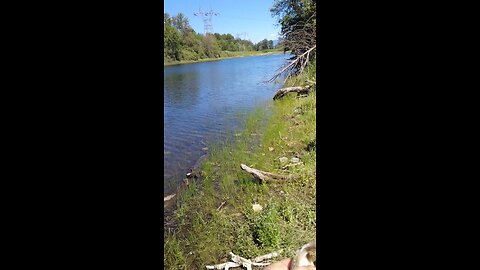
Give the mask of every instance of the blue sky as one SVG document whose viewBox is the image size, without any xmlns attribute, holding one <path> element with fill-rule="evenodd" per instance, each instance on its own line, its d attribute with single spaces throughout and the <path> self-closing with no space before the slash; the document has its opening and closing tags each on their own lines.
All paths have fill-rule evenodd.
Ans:
<svg viewBox="0 0 480 270">
<path fill-rule="evenodd" d="M 194 16 L 193 12 L 198 12 L 200 7 L 203 12 L 207 12 L 211 8 L 220 15 L 212 16 L 212 20 L 213 32 L 223 34 L 231 33 L 235 38 L 236 35 L 246 33 L 243 37 L 256 43 L 264 39 L 273 40 L 277 39 L 280 27 L 276 25 L 276 20 L 271 16 L 270 9 L 274 1 L 272 0 L 164 0 L 164 13 L 168 13 L 170 16 L 174 16 L 181 12 L 187 17 L 192 28 L 198 33 L 204 33 L 204 24 L 201 16 Z"/>
</svg>

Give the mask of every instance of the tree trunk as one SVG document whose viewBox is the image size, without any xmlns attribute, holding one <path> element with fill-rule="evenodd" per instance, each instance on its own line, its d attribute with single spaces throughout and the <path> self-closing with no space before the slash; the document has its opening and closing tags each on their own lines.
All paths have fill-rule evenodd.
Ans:
<svg viewBox="0 0 480 270">
<path fill-rule="evenodd" d="M 311 86 L 299 86 L 295 87 L 289 87 L 283 88 L 277 91 L 277 92 L 273 98 L 275 100 L 281 98 L 290 92 L 296 92 L 299 96 L 300 94 L 304 94 L 308 95 L 310 90 Z"/>
</svg>

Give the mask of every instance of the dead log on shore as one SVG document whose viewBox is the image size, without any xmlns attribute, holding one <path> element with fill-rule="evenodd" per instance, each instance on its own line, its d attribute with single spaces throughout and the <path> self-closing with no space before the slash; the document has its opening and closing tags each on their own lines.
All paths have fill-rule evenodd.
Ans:
<svg viewBox="0 0 480 270">
<path fill-rule="evenodd" d="M 308 95 L 311 87 L 309 84 L 308 86 L 304 86 L 288 87 L 280 89 L 277 92 L 273 98 L 275 100 L 281 98 L 290 92 L 296 92 L 298 96 L 299 95 L 303 95 L 301 94 Z"/>
<path fill-rule="evenodd" d="M 261 181 L 269 182 L 282 181 L 288 180 L 293 176 L 289 175 L 287 176 L 283 175 L 280 175 L 251 168 L 244 164 L 241 164 L 241 169 L 251 174 L 257 179 Z"/>
</svg>

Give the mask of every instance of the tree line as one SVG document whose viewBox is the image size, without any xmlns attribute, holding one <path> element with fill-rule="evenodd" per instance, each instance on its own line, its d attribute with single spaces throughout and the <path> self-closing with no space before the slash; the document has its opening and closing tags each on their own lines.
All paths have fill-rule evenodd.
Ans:
<svg viewBox="0 0 480 270">
<path fill-rule="evenodd" d="M 225 52 L 252 51 L 257 51 L 270 49 L 274 49 L 273 40 L 265 39 L 255 44 L 248 40 L 237 38 L 230 34 L 219 34 L 219 33 L 203 35 L 194 31 L 189 24 L 189 20 L 184 14 L 180 13 L 175 16 L 171 17 L 168 13 L 164 13 L 164 61 L 167 62 L 185 60 L 193 60 L 195 61 L 206 58 L 218 58 L 225 55 Z"/>
</svg>

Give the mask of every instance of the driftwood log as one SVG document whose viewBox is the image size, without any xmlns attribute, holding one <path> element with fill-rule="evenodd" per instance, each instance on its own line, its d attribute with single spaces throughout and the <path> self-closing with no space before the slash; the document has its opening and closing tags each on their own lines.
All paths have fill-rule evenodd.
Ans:
<svg viewBox="0 0 480 270">
<path fill-rule="evenodd" d="M 275 100 L 281 98 L 287 94 L 288 93 L 292 92 L 296 92 L 298 96 L 299 95 L 303 94 L 308 96 L 311 86 L 309 85 L 306 86 L 287 87 L 285 88 L 279 89 L 276 93 L 273 98 Z"/>
<path fill-rule="evenodd" d="M 272 263 L 261 263 L 261 261 L 279 256 L 280 254 L 283 250 L 279 250 L 262 256 L 257 257 L 251 260 L 242 257 L 234 254 L 233 252 L 230 252 L 232 262 L 228 262 L 220 264 L 214 265 L 207 265 L 206 268 L 209 269 L 224 269 L 228 270 L 229 268 L 238 267 L 242 266 L 243 267 L 247 268 L 247 270 L 251 270 L 252 266 L 259 267 L 264 267 L 269 265 Z"/>
<path fill-rule="evenodd" d="M 257 179 L 267 182 L 272 182 L 285 180 L 289 180 L 291 177 L 290 175 L 286 176 L 284 175 L 280 175 L 251 168 L 244 164 L 241 164 L 241 169 L 251 174 Z"/>
</svg>

